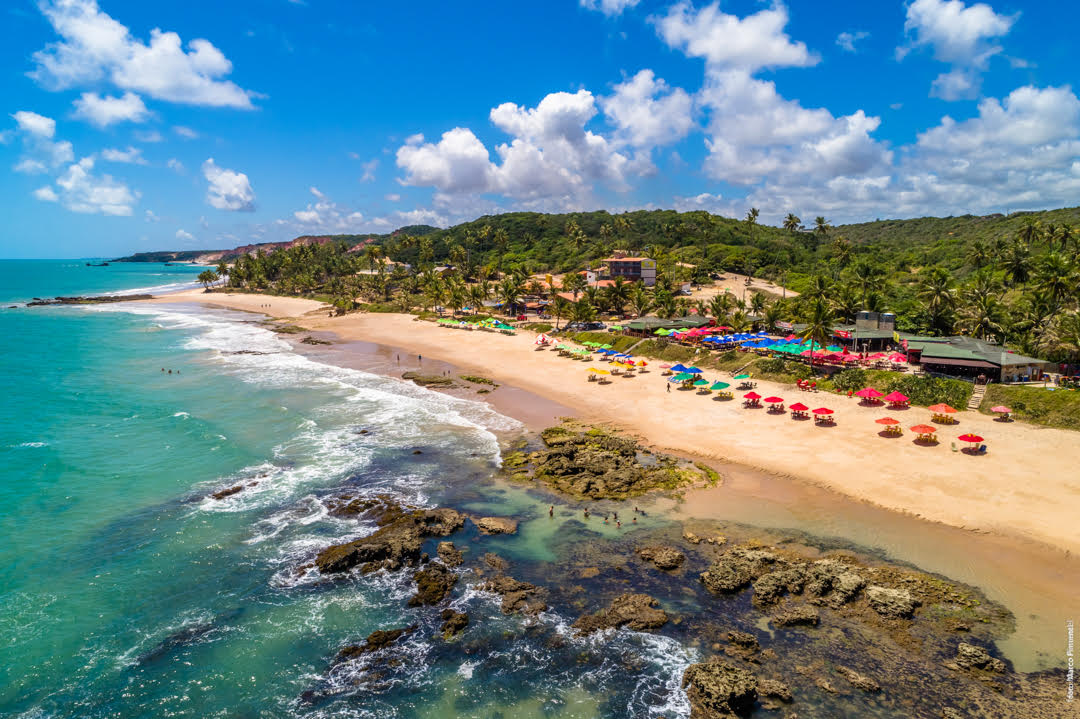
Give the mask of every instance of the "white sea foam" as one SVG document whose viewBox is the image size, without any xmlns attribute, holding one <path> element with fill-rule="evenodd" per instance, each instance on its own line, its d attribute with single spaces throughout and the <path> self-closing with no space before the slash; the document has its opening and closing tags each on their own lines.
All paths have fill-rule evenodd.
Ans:
<svg viewBox="0 0 1080 719">
<path fill-rule="evenodd" d="M 175 413 L 171 416 L 176 417 L 181 417 L 187 419 L 185 418 L 191 417 L 189 413 L 184 411 L 180 411 Z"/>
<path fill-rule="evenodd" d="M 39 441 L 35 441 L 33 442 L 25 442 L 12 446 L 16 448 L 39 448 L 44 447 L 49 445 L 49 442 Z"/>
</svg>

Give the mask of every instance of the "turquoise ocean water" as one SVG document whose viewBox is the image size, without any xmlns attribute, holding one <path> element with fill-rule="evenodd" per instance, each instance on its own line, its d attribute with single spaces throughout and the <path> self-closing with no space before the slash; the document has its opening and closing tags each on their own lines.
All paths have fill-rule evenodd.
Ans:
<svg viewBox="0 0 1080 719">
<path fill-rule="evenodd" d="M 667 637 L 624 632 L 599 649 L 567 632 L 566 619 L 554 610 L 541 616 L 542 637 L 519 617 L 503 617 L 495 601 L 459 584 L 452 602 L 474 617 L 461 643 L 425 640 L 437 632 L 438 612 L 419 613 L 404 606 L 413 589 L 409 572 L 327 581 L 298 579 L 294 570 L 328 543 L 361 536 L 373 528 L 328 516 L 320 498 L 344 488 L 363 494 L 388 493 L 416 503 L 547 518 L 542 501 L 491 483 L 498 459 L 497 432 L 514 433 L 517 424 L 483 404 L 447 397 L 396 380 L 322 364 L 300 355 L 249 315 L 181 306 L 7 307 L 30 298 L 185 286 L 199 268 L 130 264 L 91 269 L 81 261 L 2 261 L 0 267 L 0 529 L 0 717 L 489 717 L 687 716 L 688 710 L 677 680 L 696 652 Z M 371 684 L 362 663 L 325 672 L 338 648 L 373 631 L 416 622 L 424 628 L 402 646 L 403 659 L 390 674 Z M 519 537 L 490 540 L 504 556 L 523 562 L 547 562 L 558 543 L 545 522 L 525 523 Z M 208 499 L 208 493 L 243 482 L 256 485 L 223 501 Z"/>
</svg>

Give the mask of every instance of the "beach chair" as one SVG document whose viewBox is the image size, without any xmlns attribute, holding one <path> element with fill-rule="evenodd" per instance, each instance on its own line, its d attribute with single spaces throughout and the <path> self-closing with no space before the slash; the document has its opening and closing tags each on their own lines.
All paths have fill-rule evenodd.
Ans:
<svg viewBox="0 0 1080 719">
<path fill-rule="evenodd" d="M 958 448 L 955 442 L 951 442 L 951 448 L 952 452 L 958 452 Z"/>
<path fill-rule="evenodd" d="M 977 453 L 981 455 L 985 455 L 987 451 L 987 447 L 985 444 L 980 446 L 977 452 Z"/>
</svg>

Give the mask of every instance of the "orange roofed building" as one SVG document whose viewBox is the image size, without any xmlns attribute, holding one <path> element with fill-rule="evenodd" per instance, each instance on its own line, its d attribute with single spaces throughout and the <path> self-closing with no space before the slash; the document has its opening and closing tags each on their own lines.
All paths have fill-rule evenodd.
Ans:
<svg viewBox="0 0 1080 719">
<path fill-rule="evenodd" d="M 640 281 L 646 286 L 654 286 L 656 281 L 656 260 L 644 257 L 630 257 L 618 252 L 611 257 L 602 260 L 604 267 L 603 275 L 604 279 L 613 280 L 621 276 L 626 282 L 636 282 Z"/>
</svg>

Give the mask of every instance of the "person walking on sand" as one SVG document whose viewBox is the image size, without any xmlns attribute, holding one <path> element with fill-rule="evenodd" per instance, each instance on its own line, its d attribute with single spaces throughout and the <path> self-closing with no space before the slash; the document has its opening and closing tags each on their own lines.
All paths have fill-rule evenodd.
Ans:
<svg viewBox="0 0 1080 719">
<path fill-rule="evenodd" d="M 554 509 L 553 505 L 549 506 L 549 517 L 553 517 Z"/>
<path fill-rule="evenodd" d="M 666 383 L 666 389 L 667 393 L 670 393 L 670 382 L 668 383 Z"/>
</svg>

